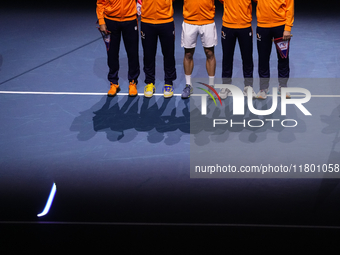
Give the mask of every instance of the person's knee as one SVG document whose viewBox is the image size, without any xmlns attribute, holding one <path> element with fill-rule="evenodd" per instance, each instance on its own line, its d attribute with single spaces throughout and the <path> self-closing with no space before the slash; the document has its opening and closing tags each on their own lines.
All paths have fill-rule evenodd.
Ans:
<svg viewBox="0 0 340 255">
<path fill-rule="evenodd" d="M 215 59 L 214 51 L 213 48 L 205 48 L 205 52 L 207 60 L 211 61 Z"/>
<path fill-rule="evenodd" d="M 191 51 L 186 51 L 185 54 L 185 59 L 191 61 L 193 60 L 193 52 Z"/>
</svg>

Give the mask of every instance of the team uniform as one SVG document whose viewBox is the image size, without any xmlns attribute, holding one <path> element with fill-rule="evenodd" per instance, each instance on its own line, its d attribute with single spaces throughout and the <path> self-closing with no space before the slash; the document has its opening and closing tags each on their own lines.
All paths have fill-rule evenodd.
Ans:
<svg viewBox="0 0 340 255">
<path fill-rule="evenodd" d="M 260 91 L 258 94 L 258 98 L 265 99 L 268 92 L 270 73 L 270 67 L 269 63 L 272 46 L 272 40 L 274 39 L 283 37 L 284 31 L 291 31 L 294 20 L 294 0 L 254 0 L 257 4 L 257 46 L 259 58 L 258 67 L 260 82 Z M 289 63 L 289 57 L 287 54 L 287 58 L 283 58 L 277 49 L 278 68 L 279 92 L 281 87 L 286 87 L 290 72 Z M 288 93 L 286 97 L 291 97 Z"/>
<path fill-rule="evenodd" d="M 138 44 L 139 39 L 137 13 L 136 0 L 97 0 L 97 6 L 96 11 L 99 25 L 106 25 L 107 29 L 110 34 L 110 44 L 107 52 L 109 69 L 108 80 L 110 81 L 111 87 L 108 93 L 109 96 L 114 96 L 120 89 L 118 82 L 119 78 L 118 76 L 119 68 L 119 52 L 121 36 L 122 36 L 126 51 L 128 60 L 128 79 L 130 83 L 129 88 L 129 95 L 134 96 L 138 95 L 136 87 L 140 71 L 138 49 L 139 45 Z"/>
<path fill-rule="evenodd" d="M 198 35 L 200 36 L 202 43 L 203 47 L 209 48 L 217 45 L 217 34 L 214 20 L 215 12 L 215 5 L 213 0 L 201 0 L 197 1 L 193 0 L 184 0 L 183 11 L 184 23 L 183 21 L 182 27 L 181 46 L 185 48 L 195 48 L 197 40 Z"/>
<path fill-rule="evenodd" d="M 243 72 L 245 89 L 244 94 L 246 95 L 248 89 L 253 86 L 253 33 L 251 24 L 252 18 L 252 4 L 251 0 L 219 0 L 224 5 L 224 11 L 222 21 L 221 41 L 223 54 L 222 63 L 222 76 L 224 83 L 231 84 L 231 79 L 233 71 L 233 63 L 236 40 L 238 40 L 242 59 Z M 224 99 L 232 93 L 227 89 L 222 89 L 219 94 L 222 99 Z M 253 97 L 257 96 L 253 91 Z"/>
<path fill-rule="evenodd" d="M 173 15 L 174 12 L 172 4 L 173 0 L 143 0 L 141 11 L 141 35 L 144 54 L 144 60 L 145 83 L 147 84 L 144 90 L 144 95 L 147 97 L 152 97 L 155 90 L 155 60 L 157 48 L 157 40 L 160 40 L 164 62 L 163 61 L 164 69 L 164 79 L 165 83 L 164 88 L 164 97 L 171 97 L 173 94 L 173 82 L 176 78 L 175 57 L 174 58 L 175 50 L 175 31 Z"/>
<path fill-rule="evenodd" d="M 216 28 L 214 20 L 215 14 L 215 7 L 214 0 L 184 0 L 183 13 L 184 21 L 182 25 L 181 46 L 187 49 L 195 49 L 197 41 L 197 37 L 200 36 L 203 47 L 207 49 L 212 48 L 217 45 L 217 35 Z M 186 76 L 186 86 L 183 91 L 182 98 L 188 98 L 193 91 L 191 83 L 191 74 Z M 209 82 L 212 86 L 214 77 L 209 76 Z"/>
</svg>

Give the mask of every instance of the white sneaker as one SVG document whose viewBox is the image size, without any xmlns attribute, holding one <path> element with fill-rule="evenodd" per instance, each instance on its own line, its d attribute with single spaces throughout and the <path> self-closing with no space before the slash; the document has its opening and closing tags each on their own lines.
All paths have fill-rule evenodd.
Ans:
<svg viewBox="0 0 340 255">
<path fill-rule="evenodd" d="M 260 90 L 257 95 L 256 98 L 261 99 L 263 100 L 267 98 L 267 94 L 269 94 L 269 90 L 267 89 L 263 89 L 265 90 Z"/>
<path fill-rule="evenodd" d="M 226 99 L 228 96 L 232 96 L 232 92 L 227 88 L 222 88 L 220 92 L 219 93 L 220 98 L 222 99 Z"/>
<path fill-rule="evenodd" d="M 257 96 L 253 89 L 254 88 L 250 86 L 246 86 L 245 88 L 244 86 L 244 91 L 243 92 L 244 96 L 247 96 L 248 94 L 248 89 L 251 89 L 252 91 L 252 98 L 256 98 Z"/>
<path fill-rule="evenodd" d="M 286 99 L 290 99 L 291 97 L 290 93 L 288 92 L 286 92 Z M 281 95 L 281 86 L 279 86 L 278 91 L 278 95 Z"/>
</svg>

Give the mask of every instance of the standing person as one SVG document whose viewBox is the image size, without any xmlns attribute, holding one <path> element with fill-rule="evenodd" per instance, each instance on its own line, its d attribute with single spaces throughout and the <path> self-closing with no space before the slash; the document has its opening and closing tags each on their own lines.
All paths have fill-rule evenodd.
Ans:
<svg viewBox="0 0 340 255">
<path fill-rule="evenodd" d="M 247 96 L 247 90 L 251 88 L 253 97 L 254 99 L 256 95 L 253 89 L 253 32 L 251 24 L 252 18 L 252 0 L 219 0 L 224 6 L 224 12 L 222 20 L 223 21 L 221 35 L 222 50 L 223 54 L 222 63 L 222 78 L 224 83 L 231 84 L 231 80 L 233 69 L 233 62 L 236 40 L 238 40 L 242 59 L 244 82 L 244 95 Z M 232 94 L 229 89 L 222 89 L 218 95 L 223 99 Z"/>
<path fill-rule="evenodd" d="M 213 47 L 217 45 L 217 34 L 214 20 L 215 12 L 215 7 L 214 0 L 184 0 L 183 11 L 184 23 L 183 21 L 182 27 L 181 46 L 184 47 L 185 53 L 183 63 L 186 82 L 186 86 L 181 94 L 182 98 L 189 98 L 193 91 L 191 80 L 191 76 L 194 66 L 193 57 L 195 50 L 198 35 L 200 36 L 206 57 L 206 67 L 209 78 L 209 85 L 213 86 L 214 82 L 216 66 L 216 61 Z"/>
<path fill-rule="evenodd" d="M 97 0 L 97 9 L 96 9 L 100 32 L 110 35 L 110 41 L 107 53 L 109 70 L 108 79 L 110 82 L 110 89 L 108 92 L 108 96 L 114 96 L 121 90 L 118 83 L 119 61 L 119 53 L 121 36 L 123 37 L 124 45 L 126 50 L 128 61 L 128 69 L 129 91 L 129 96 L 135 96 L 138 94 L 136 86 L 138 82 L 137 80 L 140 72 L 138 49 L 139 45 L 138 44 L 138 28 L 137 13 L 136 0 Z"/>
<path fill-rule="evenodd" d="M 164 97 L 168 98 L 173 96 L 173 82 L 176 78 L 175 57 L 174 58 L 175 50 L 175 29 L 173 16 L 174 12 L 172 4 L 173 0 L 143 0 L 141 12 L 141 36 L 144 55 L 143 62 L 144 60 L 145 83 L 147 84 L 144 89 L 144 97 L 152 97 L 155 92 L 155 60 L 157 48 L 157 41 L 159 37 L 163 56 L 164 76 Z"/>
<path fill-rule="evenodd" d="M 269 62 L 272 46 L 272 39 L 281 38 L 284 40 L 290 40 L 291 36 L 291 31 L 294 20 L 294 0 L 254 0 L 257 4 L 257 46 L 259 58 L 258 67 L 260 82 L 260 90 L 257 95 L 257 98 L 262 99 L 266 99 L 269 90 L 270 66 Z M 282 57 L 277 48 L 278 68 L 279 93 L 281 93 L 281 87 L 287 87 L 288 78 L 290 72 L 288 51 L 286 58 Z M 288 92 L 285 97 L 290 98 L 290 94 Z"/>
</svg>

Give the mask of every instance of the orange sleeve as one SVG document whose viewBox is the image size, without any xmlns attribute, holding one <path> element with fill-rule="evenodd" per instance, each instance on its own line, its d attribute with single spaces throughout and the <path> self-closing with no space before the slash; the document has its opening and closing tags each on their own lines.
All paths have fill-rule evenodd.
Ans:
<svg viewBox="0 0 340 255">
<path fill-rule="evenodd" d="M 274 27 L 278 26 L 285 25 L 285 30 L 290 32 L 293 25 L 294 19 L 294 0 L 256 0 L 257 4 L 257 22 L 259 27 Z"/>
<path fill-rule="evenodd" d="M 286 17 L 285 30 L 287 31 L 291 31 L 292 25 L 293 27 L 294 19 L 294 0 L 286 0 Z"/>
<path fill-rule="evenodd" d="M 101 25 L 105 24 L 104 17 L 104 7 L 106 4 L 106 0 L 97 0 L 97 6 L 96 11 L 99 25 Z"/>
</svg>

